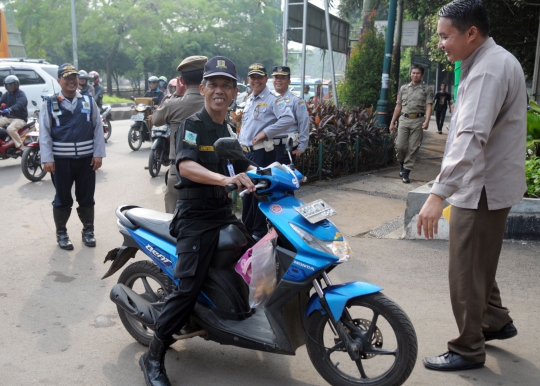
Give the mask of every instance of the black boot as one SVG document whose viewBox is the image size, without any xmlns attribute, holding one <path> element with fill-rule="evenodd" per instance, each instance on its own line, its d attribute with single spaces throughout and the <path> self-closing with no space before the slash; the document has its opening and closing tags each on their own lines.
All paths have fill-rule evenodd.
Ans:
<svg viewBox="0 0 540 386">
<path fill-rule="evenodd" d="M 81 221 L 83 225 L 82 235 L 82 239 L 84 243 L 87 247 L 96 247 L 96 241 L 94 235 L 94 207 L 78 207 L 77 212 Z"/>
<path fill-rule="evenodd" d="M 64 209 L 64 210 L 53 207 L 53 217 L 55 222 L 56 230 L 56 234 L 57 242 L 61 249 L 68 250 L 73 250 L 73 246 L 68 236 L 67 231 L 66 225 L 71 213 L 71 209 Z"/>
<path fill-rule="evenodd" d="M 404 163 L 402 162 L 401 161 L 400 166 L 401 166 L 399 174 L 400 177 L 403 177 L 403 173 L 405 169 L 404 168 Z"/>
<path fill-rule="evenodd" d="M 403 183 L 410 183 L 409 175 L 410 171 L 411 170 L 405 169 L 403 171 L 402 179 Z"/>
<path fill-rule="evenodd" d="M 167 349 L 175 340 L 165 341 L 160 340 L 155 334 L 150 344 L 148 352 L 142 355 L 139 361 L 139 364 L 144 375 L 147 386 L 172 386 L 166 374 L 164 363 L 165 354 Z"/>
</svg>

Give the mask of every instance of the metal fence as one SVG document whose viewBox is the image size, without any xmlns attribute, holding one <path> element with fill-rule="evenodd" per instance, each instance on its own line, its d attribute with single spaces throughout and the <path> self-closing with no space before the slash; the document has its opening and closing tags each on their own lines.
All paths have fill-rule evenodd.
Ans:
<svg viewBox="0 0 540 386">
<path fill-rule="evenodd" d="M 338 142 L 334 139 L 327 139 L 319 141 L 315 139 L 311 138 L 310 145 L 306 150 L 296 161 L 296 168 L 305 176 L 312 179 L 333 178 L 358 172 L 376 169 L 387 165 L 395 161 L 394 143 L 390 135 L 385 134 L 374 140 L 367 147 L 363 138 L 358 137 L 351 142 Z"/>
</svg>

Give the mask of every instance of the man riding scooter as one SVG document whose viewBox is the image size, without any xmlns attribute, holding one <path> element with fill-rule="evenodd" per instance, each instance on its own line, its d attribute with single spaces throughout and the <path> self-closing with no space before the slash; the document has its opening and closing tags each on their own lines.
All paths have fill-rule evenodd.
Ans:
<svg viewBox="0 0 540 386">
<path fill-rule="evenodd" d="M 3 116 L 0 119 L 0 127 L 10 124 L 7 128 L 7 132 L 14 142 L 17 149 L 15 154 L 21 155 L 25 148 L 25 147 L 18 133 L 19 130 L 24 127 L 28 119 L 27 98 L 24 92 L 19 89 L 19 79 L 14 75 L 10 75 L 5 78 L 4 83 L 7 92 L 2 95 L 0 99 L 1 112 Z"/>
<path fill-rule="evenodd" d="M 149 97 L 153 99 L 154 105 L 155 106 L 157 106 L 161 104 L 163 97 L 164 99 L 164 94 L 158 87 L 159 80 L 156 76 L 152 76 L 148 78 L 148 80 L 149 90 L 142 96 L 145 97 Z"/>
<path fill-rule="evenodd" d="M 81 70 L 78 72 L 79 76 L 79 89 L 82 95 L 83 94 L 87 94 L 93 97 L 94 97 L 95 93 L 94 87 L 88 82 L 89 77 L 88 73 L 84 70 Z"/>
<path fill-rule="evenodd" d="M 95 71 L 91 71 L 88 75 L 88 82 L 93 84 L 94 92 L 94 99 L 99 109 L 100 113 L 103 111 L 102 103 L 104 90 L 103 87 L 100 82 L 100 78 L 99 74 Z"/>
</svg>

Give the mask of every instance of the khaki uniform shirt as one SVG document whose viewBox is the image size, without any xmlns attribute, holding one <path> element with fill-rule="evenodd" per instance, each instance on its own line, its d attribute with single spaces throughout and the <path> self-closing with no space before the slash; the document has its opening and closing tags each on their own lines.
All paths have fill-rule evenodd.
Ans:
<svg viewBox="0 0 540 386">
<path fill-rule="evenodd" d="M 457 103 L 450 126 L 445 154 L 440 172 L 430 192 L 448 199 L 450 203 L 460 208 L 477 209 L 482 189 L 486 188 L 488 210 L 496 210 L 511 207 L 521 200 L 526 190 L 524 165 L 526 150 L 526 134 L 527 130 L 526 115 L 527 105 L 524 73 L 518 60 L 490 38 L 461 63 L 462 72 L 458 92 Z"/>
<path fill-rule="evenodd" d="M 427 104 L 432 104 L 434 99 L 433 90 L 428 85 L 423 82 L 415 86 L 411 83 L 402 86 L 398 94 L 398 98 L 396 103 L 402 106 L 401 112 L 404 114 L 415 114 L 426 113 L 426 108 Z"/>
<path fill-rule="evenodd" d="M 152 121 L 154 125 L 159 126 L 166 124 L 170 124 L 171 138 L 170 154 L 169 155 L 170 159 L 174 159 L 176 154 L 175 151 L 175 134 L 181 122 L 202 109 L 204 105 L 204 97 L 200 95 L 199 87 L 195 88 L 188 88 L 182 98 L 171 98 L 167 100 L 161 105 L 157 109 L 153 114 Z M 174 172 L 174 168 L 170 168 L 170 172 Z"/>
</svg>

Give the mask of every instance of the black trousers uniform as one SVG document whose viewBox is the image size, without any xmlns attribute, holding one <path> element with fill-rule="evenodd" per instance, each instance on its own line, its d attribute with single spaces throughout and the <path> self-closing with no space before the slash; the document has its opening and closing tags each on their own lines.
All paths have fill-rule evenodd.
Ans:
<svg viewBox="0 0 540 386">
<path fill-rule="evenodd" d="M 232 212 L 230 202 L 223 187 L 199 184 L 178 175 L 179 182 L 175 187 L 179 189 L 179 197 L 170 230 L 171 235 L 177 238 L 177 249 L 178 259 L 175 269 L 175 277 L 180 278 L 180 283 L 168 297 L 156 324 L 156 336 L 161 340 L 167 341 L 186 324 L 194 308 L 203 283 L 205 279 L 218 242 L 219 230 L 230 224 L 237 226 L 244 234 L 248 241 L 246 249 L 253 245 L 253 241 L 245 226 L 240 222 Z M 214 152 L 213 145 L 216 140 L 223 137 L 231 137 L 225 123 L 221 125 L 213 122 L 204 108 L 201 112 L 192 116 L 182 123 L 175 135 L 176 153 L 176 168 L 181 161 L 192 160 L 211 171 L 227 175 L 226 161 L 219 160 Z M 250 164 L 246 159 L 232 162 L 235 171 L 241 172 L 246 171 Z"/>
<path fill-rule="evenodd" d="M 73 205 L 72 188 L 74 182 L 75 184 L 75 197 L 80 207 L 93 207 L 95 203 L 94 198 L 96 177 L 96 173 L 91 164 L 93 156 L 81 158 L 55 158 L 55 173 L 51 174 L 53 183 L 55 187 L 55 197 L 52 204 L 55 208 L 62 210 L 71 209 Z"/>
</svg>

